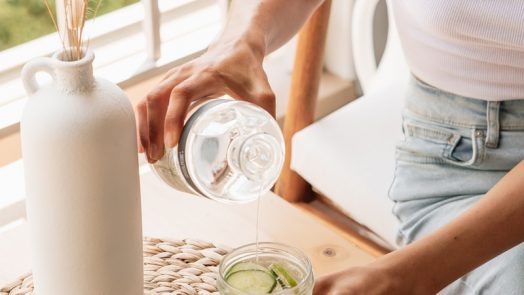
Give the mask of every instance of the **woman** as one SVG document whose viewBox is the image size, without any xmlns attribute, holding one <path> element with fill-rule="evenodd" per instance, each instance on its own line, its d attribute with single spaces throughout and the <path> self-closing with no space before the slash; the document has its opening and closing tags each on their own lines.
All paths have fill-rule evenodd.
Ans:
<svg viewBox="0 0 524 295">
<path fill-rule="evenodd" d="M 402 223 L 399 238 L 406 247 L 378 259 L 368 266 L 351 269 L 318 279 L 314 293 L 318 295 L 335 294 L 435 294 L 441 290 L 442 294 L 524 294 L 524 246 L 518 244 L 524 241 L 524 153 L 524 100 L 524 68 L 524 3 L 520 0 L 482 1 L 426 0 L 392 0 L 397 25 L 408 63 L 415 77 L 410 85 L 403 114 L 405 139 L 397 148 L 397 170 L 389 195 L 395 202 L 394 212 Z M 145 152 L 151 163 L 161 158 L 164 145 L 171 147 L 176 145 L 189 104 L 200 98 L 224 94 L 254 102 L 274 115 L 275 99 L 262 66 L 263 57 L 289 40 L 323 0 L 240 0 L 233 3 L 229 20 L 224 31 L 202 56 L 187 64 L 169 71 L 163 80 L 137 107 L 139 126 L 140 150 Z"/>
</svg>

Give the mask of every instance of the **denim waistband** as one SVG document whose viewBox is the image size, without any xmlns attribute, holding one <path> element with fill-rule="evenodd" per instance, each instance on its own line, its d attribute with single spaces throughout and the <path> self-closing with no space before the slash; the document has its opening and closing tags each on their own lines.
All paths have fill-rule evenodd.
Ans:
<svg viewBox="0 0 524 295">
<path fill-rule="evenodd" d="M 489 133 L 496 134 L 502 130 L 524 130 L 524 99 L 500 101 L 488 101 L 456 95 L 434 87 L 414 77 L 413 77 L 408 88 L 404 111 L 410 115 L 421 119 L 448 126 L 487 130 L 489 137 Z"/>
</svg>

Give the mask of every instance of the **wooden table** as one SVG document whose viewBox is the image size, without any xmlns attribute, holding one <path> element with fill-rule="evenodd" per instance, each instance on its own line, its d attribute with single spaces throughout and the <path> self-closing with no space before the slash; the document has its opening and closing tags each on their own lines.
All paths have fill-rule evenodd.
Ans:
<svg viewBox="0 0 524 295">
<path fill-rule="evenodd" d="M 203 198 L 175 191 L 160 181 L 149 170 L 141 175 L 143 219 L 144 235 L 154 237 L 173 239 L 193 238 L 205 240 L 220 245 L 235 247 L 255 241 L 256 231 L 256 202 L 245 205 L 237 205 L 223 204 Z M 347 267 L 369 263 L 375 258 L 363 251 L 328 227 L 317 221 L 307 213 L 271 193 L 262 197 L 260 208 L 259 233 L 261 241 L 273 241 L 288 244 L 299 248 L 309 256 L 312 262 L 316 277 L 318 276 L 340 270 Z M 27 222 L 21 222 L 0 233 L 0 286 L 30 271 L 30 245 Z"/>
</svg>

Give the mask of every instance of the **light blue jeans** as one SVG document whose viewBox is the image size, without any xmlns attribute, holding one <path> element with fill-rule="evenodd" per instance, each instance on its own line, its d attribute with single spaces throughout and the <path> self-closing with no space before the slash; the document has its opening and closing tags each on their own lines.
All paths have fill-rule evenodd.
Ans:
<svg viewBox="0 0 524 295">
<path fill-rule="evenodd" d="M 395 203 L 393 211 L 401 223 L 398 239 L 400 244 L 407 244 L 432 232 L 455 218 L 474 204 L 512 168 L 524 158 L 524 100 L 490 102 L 451 94 L 426 84 L 413 78 L 408 91 L 403 114 L 403 129 L 405 138 L 397 147 L 397 159 L 395 177 L 390 190 L 390 197 Z M 500 255 L 446 287 L 440 294 L 490 294 L 501 295 L 524 294 L 524 243 Z M 489 244 L 491 237 L 487 232 L 485 242 Z"/>
</svg>

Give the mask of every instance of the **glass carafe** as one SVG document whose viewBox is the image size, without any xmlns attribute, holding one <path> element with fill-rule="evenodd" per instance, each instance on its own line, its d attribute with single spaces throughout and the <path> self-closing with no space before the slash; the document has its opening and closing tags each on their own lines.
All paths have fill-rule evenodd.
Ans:
<svg viewBox="0 0 524 295">
<path fill-rule="evenodd" d="M 175 189 L 207 197 L 216 200 L 226 202 L 244 203 L 255 200 L 262 194 L 270 190 L 279 176 L 284 160 L 284 140 L 278 124 L 270 114 L 255 104 L 243 101 L 222 98 L 207 101 L 193 108 L 187 116 L 178 145 L 171 149 L 166 149 L 164 157 L 151 166 L 156 174 L 165 182 Z"/>
</svg>

